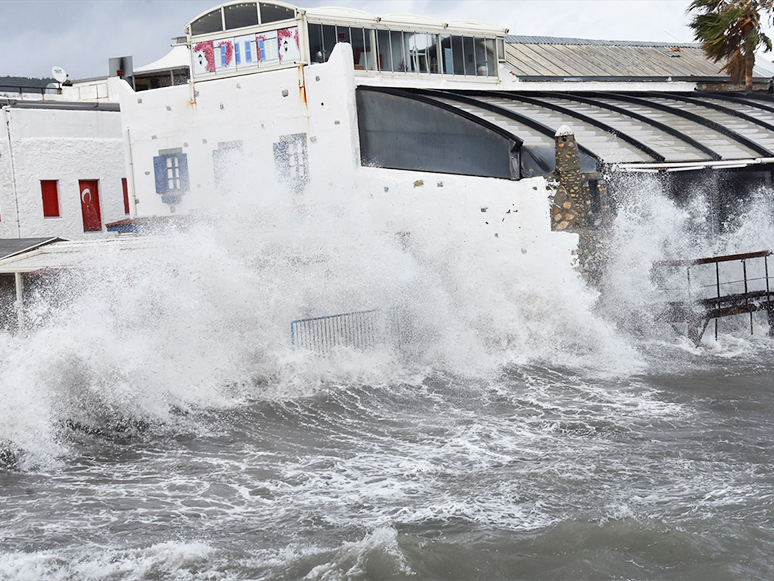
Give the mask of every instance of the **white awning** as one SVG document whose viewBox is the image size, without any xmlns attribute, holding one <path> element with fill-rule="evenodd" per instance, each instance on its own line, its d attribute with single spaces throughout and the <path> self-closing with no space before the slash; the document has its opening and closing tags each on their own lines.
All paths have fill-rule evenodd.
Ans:
<svg viewBox="0 0 774 581">
<path fill-rule="evenodd" d="M 145 66 L 134 68 L 134 75 L 167 71 L 190 67 L 190 54 L 186 45 L 178 45 L 173 47 L 169 53 L 160 59 Z"/>
</svg>

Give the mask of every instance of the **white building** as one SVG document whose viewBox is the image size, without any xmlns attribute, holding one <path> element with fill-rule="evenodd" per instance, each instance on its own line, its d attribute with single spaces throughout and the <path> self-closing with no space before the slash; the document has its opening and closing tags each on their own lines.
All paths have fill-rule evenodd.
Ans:
<svg viewBox="0 0 774 581">
<path fill-rule="evenodd" d="M 106 80 L 64 87 L 61 94 L 51 91 L 32 96 L 23 93 L 0 95 L 0 208 L 0 238 L 19 238 L 51 236 L 73 239 L 100 237 L 107 234 L 105 223 L 125 218 L 129 211 L 119 104 L 110 98 Z"/>
<path fill-rule="evenodd" d="M 214 8 L 185 25 L 193 80 L 188 84 L 136 92 L 126 83 L 114 81 L 111 87 L 119 96 L 125 141 L 132 217 L 147 217 L 206 212 L 223 188 L 225 178 L 239 160 L 251 160 L 271 172 L 297 197 L 320 188 L 347 193 L 349 183 L 359 179 L 369 185 L 355 195 L 406 202 L 435 199 L 437 204 L 462 207 L 486 235 L 508 240 L 522 249 L 547 235 L 569 254 L 577 242 L 575 234 L 552 233 L 545 178 L 522 179 L 519 162 L 521 140 L 489 122 L 438 107 L 409 107 L 404 118 L 384 119 L 384 113 L 400 111 L 404 102 L 388 92 L 407 88 L 493 90 L 514 83 L 504 66 L 506 29 L 478 22 L 444 22 L 412 15 L 377 16 L 353 9 L 325 8 L 304 10 L 281 2 L 232 2 Z"/>
</svg>

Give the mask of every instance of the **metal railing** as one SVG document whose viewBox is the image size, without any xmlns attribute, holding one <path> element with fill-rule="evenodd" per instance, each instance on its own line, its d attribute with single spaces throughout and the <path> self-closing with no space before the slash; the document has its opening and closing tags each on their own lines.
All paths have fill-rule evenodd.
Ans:
<svg viewBox="0 0 774 581">
<path fill-rule="evenodd" d="M 769 332 L 774 331 L 774 304 L 772 297 L 774 282 L 770 276 L 768 261 L 771 250 L 687 260 L 654 261 L 652 270 L 654 281 L 661 292 L 665 294 L 665 318 L 671 322 L 688 322 L 688 334 L 696 343 L 700 341 L 708 322 L 714 318 L 716 340 L 718 332 L 718 319 L 734 315 L 749 313 L 751 335 L 754 331 L 753 313 L 760 310 L 768 311 Z M 680 283 L 682 269 L 685 269 L 683 283 Z"/>
<path fill-rule="evenodd" d="M 40 95 L 44 100 L 46 95 L 51 95 L 58 94 L 59 90 L 57 87 L 38 87 L 18 85 L 8 85 L 0 84 L 0 94 L 7 93 L 18 95 L 22 100 L 25 94 L 36 95 Z"/>
<path fill-rule="evenodd" d="M 361 350 L 372 347 L 383 340 L 384 332 L 379 309 L 355 312 L 312 318 L 291 321 L 291 341 L 294 348 L 300 348 L 320 352 L 328 352 L 338 346 L 346 346 Z"/>
</svg>

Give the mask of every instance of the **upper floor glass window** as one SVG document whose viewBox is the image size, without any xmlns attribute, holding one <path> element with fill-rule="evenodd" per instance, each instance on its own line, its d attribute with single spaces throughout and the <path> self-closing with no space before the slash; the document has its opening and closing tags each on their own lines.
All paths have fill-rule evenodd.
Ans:
<svg viewBox="0 0 774 581">
<path fill-rule="evenodd" d="M 295 17 L 295 10 L 288 7 L 265 3 L 260 3 L 260 7 L 261 23 L 264 24 L 283 20 L 294 19 Z"/>
<path fill-rule="evenodd" d="M 196 36 L 243 28 L 280 21 L 295 19 L 296 13 L 294 8 L 267 3 L 245 2 L 223 5 L 209 12 L 190 23 L 191 35 Z"/>
<path fill-rule="evenodd" d="M 327 62 L 336 43 L 345 42 L 352 46 L 355 68 L 361 70 L 469 76 L 497 77 L 498 39 L 491 39 L 422 32 L 387 30 L 378 30 L 322 24 L 309 24 L 310 57 L 313 64 Z"/>
<path fill-rule="evenodd" d="M 220 8 L 219 8 L 208 13 L 191 23 L 191 34 L 195 36 L 205 34 L 222 31 L 223 27 L 222 17 Z"/>
<path fill-rule="evenodd" d="M 224 6 L 224 13 L 226 29 L 228 30 L 250 26 L 254 26 L 259 24 L 258 11 L 257 3 L 252 2 L 243 3 Z"/>
<path fill-rule="evenodd" d="M 370 29 L 331 25 L 309 24 L 308 28 L 309 34 L 310 56 L 312 63 L 326 63 L 337 43 L 347 43 L 352 46 L 355 68 L 359 70 L 376 70 L 375 56 L 373 35 L 374 31 Z"/>
</svg>

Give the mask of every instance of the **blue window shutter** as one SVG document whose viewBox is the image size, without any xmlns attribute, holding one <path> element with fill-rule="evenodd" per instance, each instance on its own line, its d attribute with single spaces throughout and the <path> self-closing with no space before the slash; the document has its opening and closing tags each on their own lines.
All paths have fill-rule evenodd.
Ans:
<svg viewBox="0 0 774 581">
<path fill-rule="evenodd" d="M 166 162 L 166 156 L 153 157 L 155 180 L 155 185 L 156 193 L 163 194 L 168 191 L 168 184 Z"/>
<path fill-rule="evenodd" d="M 245 61 L 248 62 L 252 62 L 251 46 L 251 42 L 249 41 L 245 41 Z"/>
<path fill-rule="evenodd" d="M 221 63 L 222 68 L 227 66 L 226 57 L 226 47 L 225 43 L 220 45 Z"/>
<path fill-rule="evenodd" d="M 234 53 L 236 65 L 237 65 L 241 64 L 240 51 L 240 43 L 235 41 L 234 46 Z"/>
<path fill-rule="evenodd" d="M 185 192 L 190 191 L 190 185 L 187 160 L 187 154 L 177 154 L 180 179 L 180 191 Z"/>
</svg>

